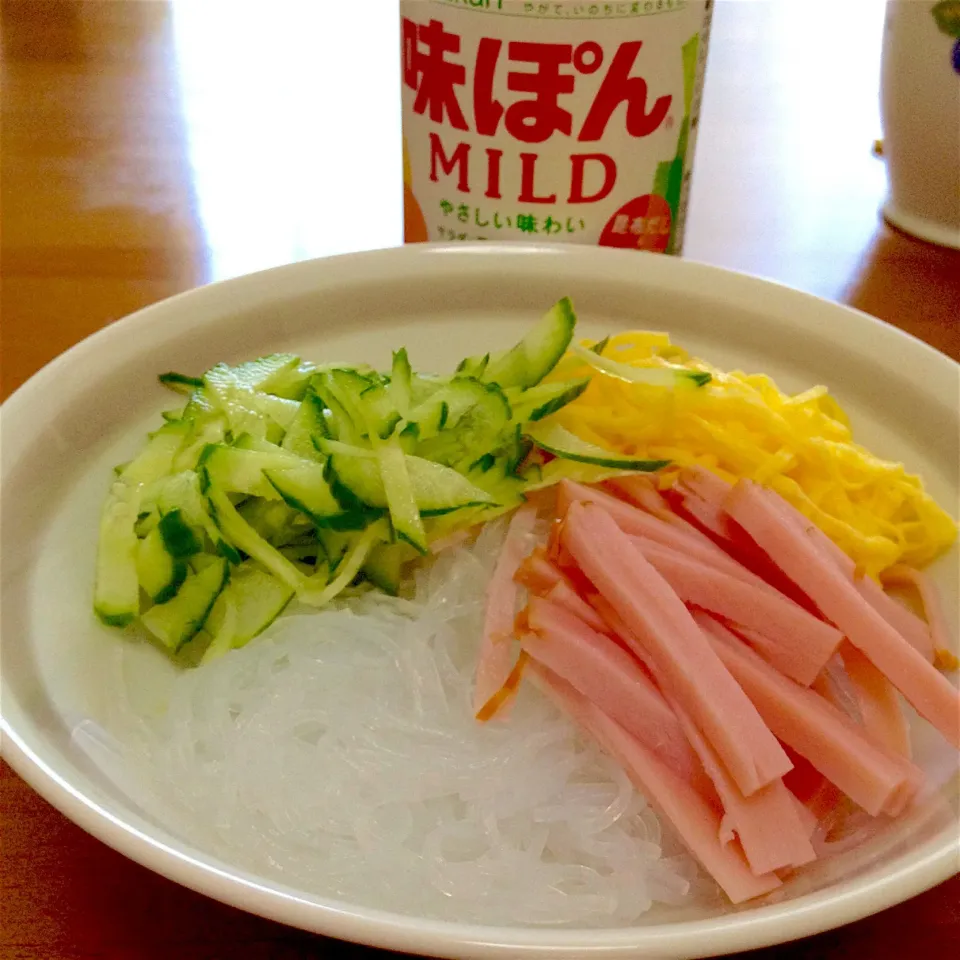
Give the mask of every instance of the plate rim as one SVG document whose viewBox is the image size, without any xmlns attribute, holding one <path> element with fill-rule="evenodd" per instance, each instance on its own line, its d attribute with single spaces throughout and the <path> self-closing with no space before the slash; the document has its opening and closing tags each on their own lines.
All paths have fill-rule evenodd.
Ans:
<svg viewBox="0 0 960 960">
<path fill-rule="evenodd" d="M 551 931 L 535 927 L 499 927 L 429 920 L 367 908 L 304 899 L 275 885 L 257 885 L 166 844 L 106 810 L 59 775 L 30 746 L 0 712 L 0 752 L 18 774 L 45 799 L 82 828 L 128 858 L 191 889 L 253 913 L 316 932 L 387 948 L 465 957 L 542 956 L 639 956 L 638 946 L 673 958 L 700 955 L 694 941 L 710 938 L 711 950 L 728 951 L 754 948 L 816 933 L 869 915 L 924 891 L 958 872 L 959 842 L 926 841 L 910 863 L 867 884 L 852 880 L 853 888 L 828 897 L 829 889 L 758 909 L 759 916 L 735 913 L 708 919 L 625 928 Z M 718 283 L 787 300 L 836 315 L 843 310 L 851 326 L 901 346 L 960 379 L 960 363 L 908 333 L 863 312 L 766 279 L 695 261 L 563 245 L 472 244 L 444 245 L 426 244 L 342 255 L 289 264 L 195 288 L 146 307 L 93 333 L 43 367 L 7 398 L 0 409 L 5 434 L 27 405 L 55 379 L 107 345 L 152 328 L 164 313 L 177 313 L 186 301 L 199 307 L 268 285 L 279 289 L 308 280 L 337 284 L 340 277 L 385 264 L 410 262 L 409 270 L 444 269 L 445 258 L 487 266 L 509 257 L 509 263 L 541 264 L 558 271 L 572 259 L 622 274 L 632 266 L 630 281 L 641 287 L 645 278 L 636 263 L 666 274 L 699 273 Z M 168 337 L 176 337 L 190 321 L 184 315 L 178 325 L 163 319 Z M 5 456 L 1 471 L 6 475 L 11 461 Z"/>
</svg>

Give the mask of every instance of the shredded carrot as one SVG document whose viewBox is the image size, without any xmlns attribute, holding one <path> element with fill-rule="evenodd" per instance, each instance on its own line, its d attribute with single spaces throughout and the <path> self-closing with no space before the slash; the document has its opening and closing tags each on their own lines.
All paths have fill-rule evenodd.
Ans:
<svg viewBox="0 0 960 960">
<path fill-rule="evenodd" d="M 935 651 L 934 658 L 934 666 L 939 670 L 943 672 L 953 672 L 960 669 L 960 660 L 950 651 L 944 648 L 939 648 Z"/>
<path fill-rule="evenodd" d="M 501 688 L 476 712 L 475 717 L 479 722 L 486 722 L 494 717 L 516 694 L 519 689 L 525 664 L 529 658 L 525 651 L 521 651 L 513 668 Z"/>
</svg>

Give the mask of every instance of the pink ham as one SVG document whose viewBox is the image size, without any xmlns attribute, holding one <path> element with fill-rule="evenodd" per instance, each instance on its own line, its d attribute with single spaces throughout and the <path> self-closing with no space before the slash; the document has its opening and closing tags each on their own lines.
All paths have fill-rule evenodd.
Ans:
<svg viewBox="0 0 960 960">
<path fill-rule="evenodd" d="M 677 519 L 660 492 L 654 480 L 648 475 L 637 474 L 611 478 L 600 485 L 618 498 L 623 499 L 637 507 L 667 522 L 672 522 Z"/>
<path fill-rule="evenodd" d="M 699 539 L 710 548 L 714 546 L 713 542 L 692 524 L 677 514 L 657 488 L 650 477 L 643 475 L 630 475 L 609 479 L 602 486 L 619 498 L 623 499 L 660 520 L 677 528 L 692 537 Z"/>
<path fill-rule="evenodd" d="M 914 588 L 919 595 L 927 625 L 926 630 L 931 643 L 931 660 L 938 654 L 949 653 L 950 644 L 949 633 L 939 594 L 934 584 L 928 575 L 916 569 L 903 565 L 896 565 L 884 571 L 881 576 L 885 585 L 908 585 Z M 925 652 L 925 648 L 914 641 L 909 633 L 905 632 L 903 628 L 893 623 L 921 652 Z M 888 597 L 889 602 L 894 605 L 897 611 L 901 611 L 908 616 L 914 616 L 894 600 Z"/>
<path fill-rule="evenodd" d="M 859 704 L 850 679 L 847 675 L 843 660 L 838 653 L 810 686 L 813 691 L 843 712 L 856 722 L 862 726 L 862 720 Z"/>
<path fill-rule="evenodd" d="M 767 871 L 801 865 L 815 859 L 815 854 L 809 840 L 817 820 L 778 779 L 748 797 L 744 796 L 727 772 L 716 753 L 697 728 L 688 712 L 667 694 L 665 698 L 673 710 L 719 796 L 724 810 L 720 837 L 721 843 L 728 843 L 737 835 L 753 872 L 759 874 Z M 653 668 L 649 656 L 615 612 L 600 598 L 595 599 L 615 631 L 649 668 Z"/>
<path fill-rule="evenodd" d="M 556 584 L 544 595 L 546 599 L 570 612 L 596 632 L 605 633 L 607 629 L 605 622 L 587 602 L 565 581 L 561 581 Z"/>
<path fill-rule="evenodd" d="M 701 528 L 709 533 L 716 542 L 724 543 L 732 539 L 731 523 L 720 505 L 722 501 L 715 502 L 709 501 L 690 490 L 681 483 L 671 491 L 670 500 L 674 502 L 678 502 L 683 511 L 691 517 Z"/>
<path fill-rule="evenodd" d="M 672 707 L 689 741 L 713 783 L 724 809 L 724 827 L 735 832 L 752 871 L 756 875 L 801 866 L 814 860 L 816 855 L 809 839 L 812 833 L 811 817 L 779 779 L 745 798 L 724 767 L 716 753 L 702 735 L 684 708 L 673 701 Z"/>
<path fill-rule="evenodd" d="M 812 820 L 818 823 L 826 818 L 838 805 L 843 798 L 841 791 L 821 774 L 808 760 L 787 747 L 787 753 L 794 765 L 793 769 L 782 779 L 785 785 L 808 812 Z"/>
<path fill-rule="evenodd" d="M 576 688 L 581 694 L 601 708 L 633 735 L 640 739 L 666 763 L 673 772 L 694 784 L 702 777 L 699 763 L 690 746 L 677 718 L 653 683 L 630 655 L 609 638 L 597 633 L 570 613 L 547 600 L 532 598 L 528 607 L 527 620 L 531 632 L 521 638 L 523 649 L 536 661 L 546 666 Z"/>
<path fill-rule="evenodd" d="M 516 582 L 526 587 L 532 596 L 547 597 L 575 614 L 597 631 L 605 632 L 605 623 L 577 592 L 568 576 L 549 560 L 543 547 L 538 547 L 523 560 L 514 577 Z"/>
<path fill-rule="evenodd" d="M 760 653 L 787 675 L 805 685 L 809 685 L 836 651 L 843 635 L 832 626 L 818 619 L 765 584 L 758 586 L 709 567 L 676 551 L 642 538 L 631 540 L 686 604 L 696 606 L 749 629 Z"/>
<path fill-rule="evenodd" d="M 807 806 L 791 791 L 784 785 L 790 800 L 793 806 L 800 823 L 800 827 L 805 837 L 810 838 L 814 835 L 819 825 L 819 819 L 812 809 Z"/>
<path fill-rule="evenodd" d="M 725 845 L 720 842 L 721 816 L 715 807 L 686 781 L 674 773 L 647 747 L 557 675 L 535 663 L 531 663 L 530 671 L 544 691 L 609 753 L 618 761 L 650 803 L 673 825 L 681 839 L 735 904 L 766 894 L 781 885 L 773 872 L 757 877 L 752 873 L 740 849 L 735 845 Z"/>
<path fill-rule="evenodd" d="M 893 686 L 862 652 L 847 641 L 841 646 L 841 656 L 846 673 L 851 685 L 865 730 L 887 749 L 906 758 L 911 757 L 911 748 L 908 723 L 901 706 L 899 694 Z"/>
<path fill-rule="evenodd" d="M 513 579 L 529 548 L 528 539 L 533 530 L 537 515 L 535 507 L 525 505 L 517 510 L 511 518 L 504 544 L 487 588 L 484 624 L 476 673 L 474 700 L 474 713 L 488 718 L 493 713 L 483 710 L 505 685 L 514 670 L 515 661 L 512 643 L 518 596 L 518 586 Z"/>
<path fill-rule="evenodd" d="M 923 773 L 910 762 L 885 750 L 865 735 L 853 720 L 811 690 L 785 677 L 721 626 L 715 623 L 708 630 L 716 652 L 750 697 L 773 732 L 872 816 L 884 812 L 894 815 L 902 811 L 921 785 Z"/>
<path fill-rule="evenodd" d="M 689 533 L 678 527 L 667 523 L 624 502 L 600 489 L 592 488 L 564 479 L 559 485 L 558 502 L 560 509 L 565 512 L 573 502 L 593 503 L 604 508 L 624 533 L 635 536 L 639 536 L 681 551 L 697 558 L 703 563 L 730 571 L 734 576 L 750 575 L 719 547 L 695 531 Z"/>
<path fill-rule="evenodd" d="M 854 561 L 821 530 L 810 520 L 789 503 L 775 494 L 770 495 L 776 497 L 783 517 L 806 535 L 821 554 L 831 562 L 853 586 L 866 602 L 928 660 L 933 661 L 934 646 L 930 628 L 904 606 L 888 595 L 880 585 L 870 577 L 858 575 Z"/>
<path fill-rule="evenodd" d="M 538 546 L 521 562 L 514 576 L 515 580 L 535 595 L 544 595 L 557 583 L 564 579 L 563 573 L 548 559 L 546 549 Z"/>
<path fill-rule="evenodd" d="M 726 512 L 725 501 L 733 486 L 704 468 L 685 468 L 676 485 L 667 495 L 672 505 L 682 513 L 691 517 L 728 555 L 778 591 L 812 613 L 818 614 L 816 608 L 805 595 L 754 542 Z"/>
<path fill-rule="evenodd" d="M 572 557 L 646 650 L 672 696 L 687 709 L 720 757 L 746 797 L 790 770 L 790 762 L 746 695 L 726 669 L 676 593 L 656 570 L 643 558 L 606 510 L 592 504 L 572 503 L 567 514 L 560 537 Z"/>
<path fill-rule="evenodd" d="M 706 468 L 698 466 L 688 466 L 681 471 L 679 479 L 682 484 L 695 494 L 709 502 L 717 502 L 725 497 L 731 488 L 730 484 L 725 480 Z"/>
<path fill-rule="evenodd" d="M 782 499 L 751 482 L 741 480 L 727 498 L 727 511 L 780 567 L 817 605 L 826 618 L 839 628 L 897 688 L 923 717 L 936 727 L 951 744 L 960 748 L 960 698 L 956 689 L 867 602 L 849 581 L 837 575 L 836 567 L 825 563 L 819 549 L 784 515 Z"/>
</svg>

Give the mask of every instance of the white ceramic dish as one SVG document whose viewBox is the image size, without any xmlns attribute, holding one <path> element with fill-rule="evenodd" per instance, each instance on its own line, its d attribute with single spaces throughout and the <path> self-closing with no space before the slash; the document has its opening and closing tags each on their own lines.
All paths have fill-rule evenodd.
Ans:
<svg viewBox="0 0 960 960">
<path fill-rule="evenodd" d="M 294 265 L 210 286 L 153 306 L 100 332 L 56 360 L 10 398 L 2 410 L 3 442 L 2 691 L 3 755 L 42 795 L 83 828 L 136 861 L 193 889 L 244 909 L 303 928 L 398 950 L 454 957 L 679 958 L 717 954 L 785 941 L 857 919 L 930 888 L 958 870 L 956 756 L 922 735 L 916 744 L 920 762 L 946 785 L 937 797 L 864 847 L 820 865 L 779 902 L 722 913 L 661 911 L 636 928 L 599 930 L 476 927 L 396 915 L 335 901 L 244 872 L 180 840 L 175 832 L 145 814 L 89 752 L 80 749 L 76 733 L 106 691 L 98 678 L 115 637 L 94 623 L 88 607 L 97 511 L 111 465 L 126 458 L 170 399 L 156 384 L 155 374 L 168 369 L 201 370 L 212 364 L 290 348 L 314 359 L 353 359 L 386 364 L 392 347 L 405 343 L 418 367 L 443 369 L 465 354 L 511 342 L 521 328 L 563 293 L 575 298 L 585 335 L 636 327 L 668 329 L 678 341 L 722 365 L 769 371 L 788 389 L 826 381 L 852 415 L 859 438 L 882 454 L 903 460 L 923 474 L 933 495 L 950 507 L 960 492 L 960 369 L 952 360 L 865 315 L 779 286 L 692 262 L 583 247 L 420 246 Z M 956 636 L 957 551 L 936 565 Z"/>
</svg>

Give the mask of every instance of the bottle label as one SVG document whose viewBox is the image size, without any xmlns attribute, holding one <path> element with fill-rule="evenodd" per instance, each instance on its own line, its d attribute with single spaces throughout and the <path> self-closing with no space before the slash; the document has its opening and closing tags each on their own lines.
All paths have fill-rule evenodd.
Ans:
<svg viewBox="0 0 960 960">
<path fill-rule="evenodd" d="M 584 243 L 672 253 L 680 251 L 712 4 L 709 0 L 624 0 L 617 2 L 490 0 L 401 0 L 402 76 L 406 240 L 413 241 L 521 240 Z"/>
</svg>

